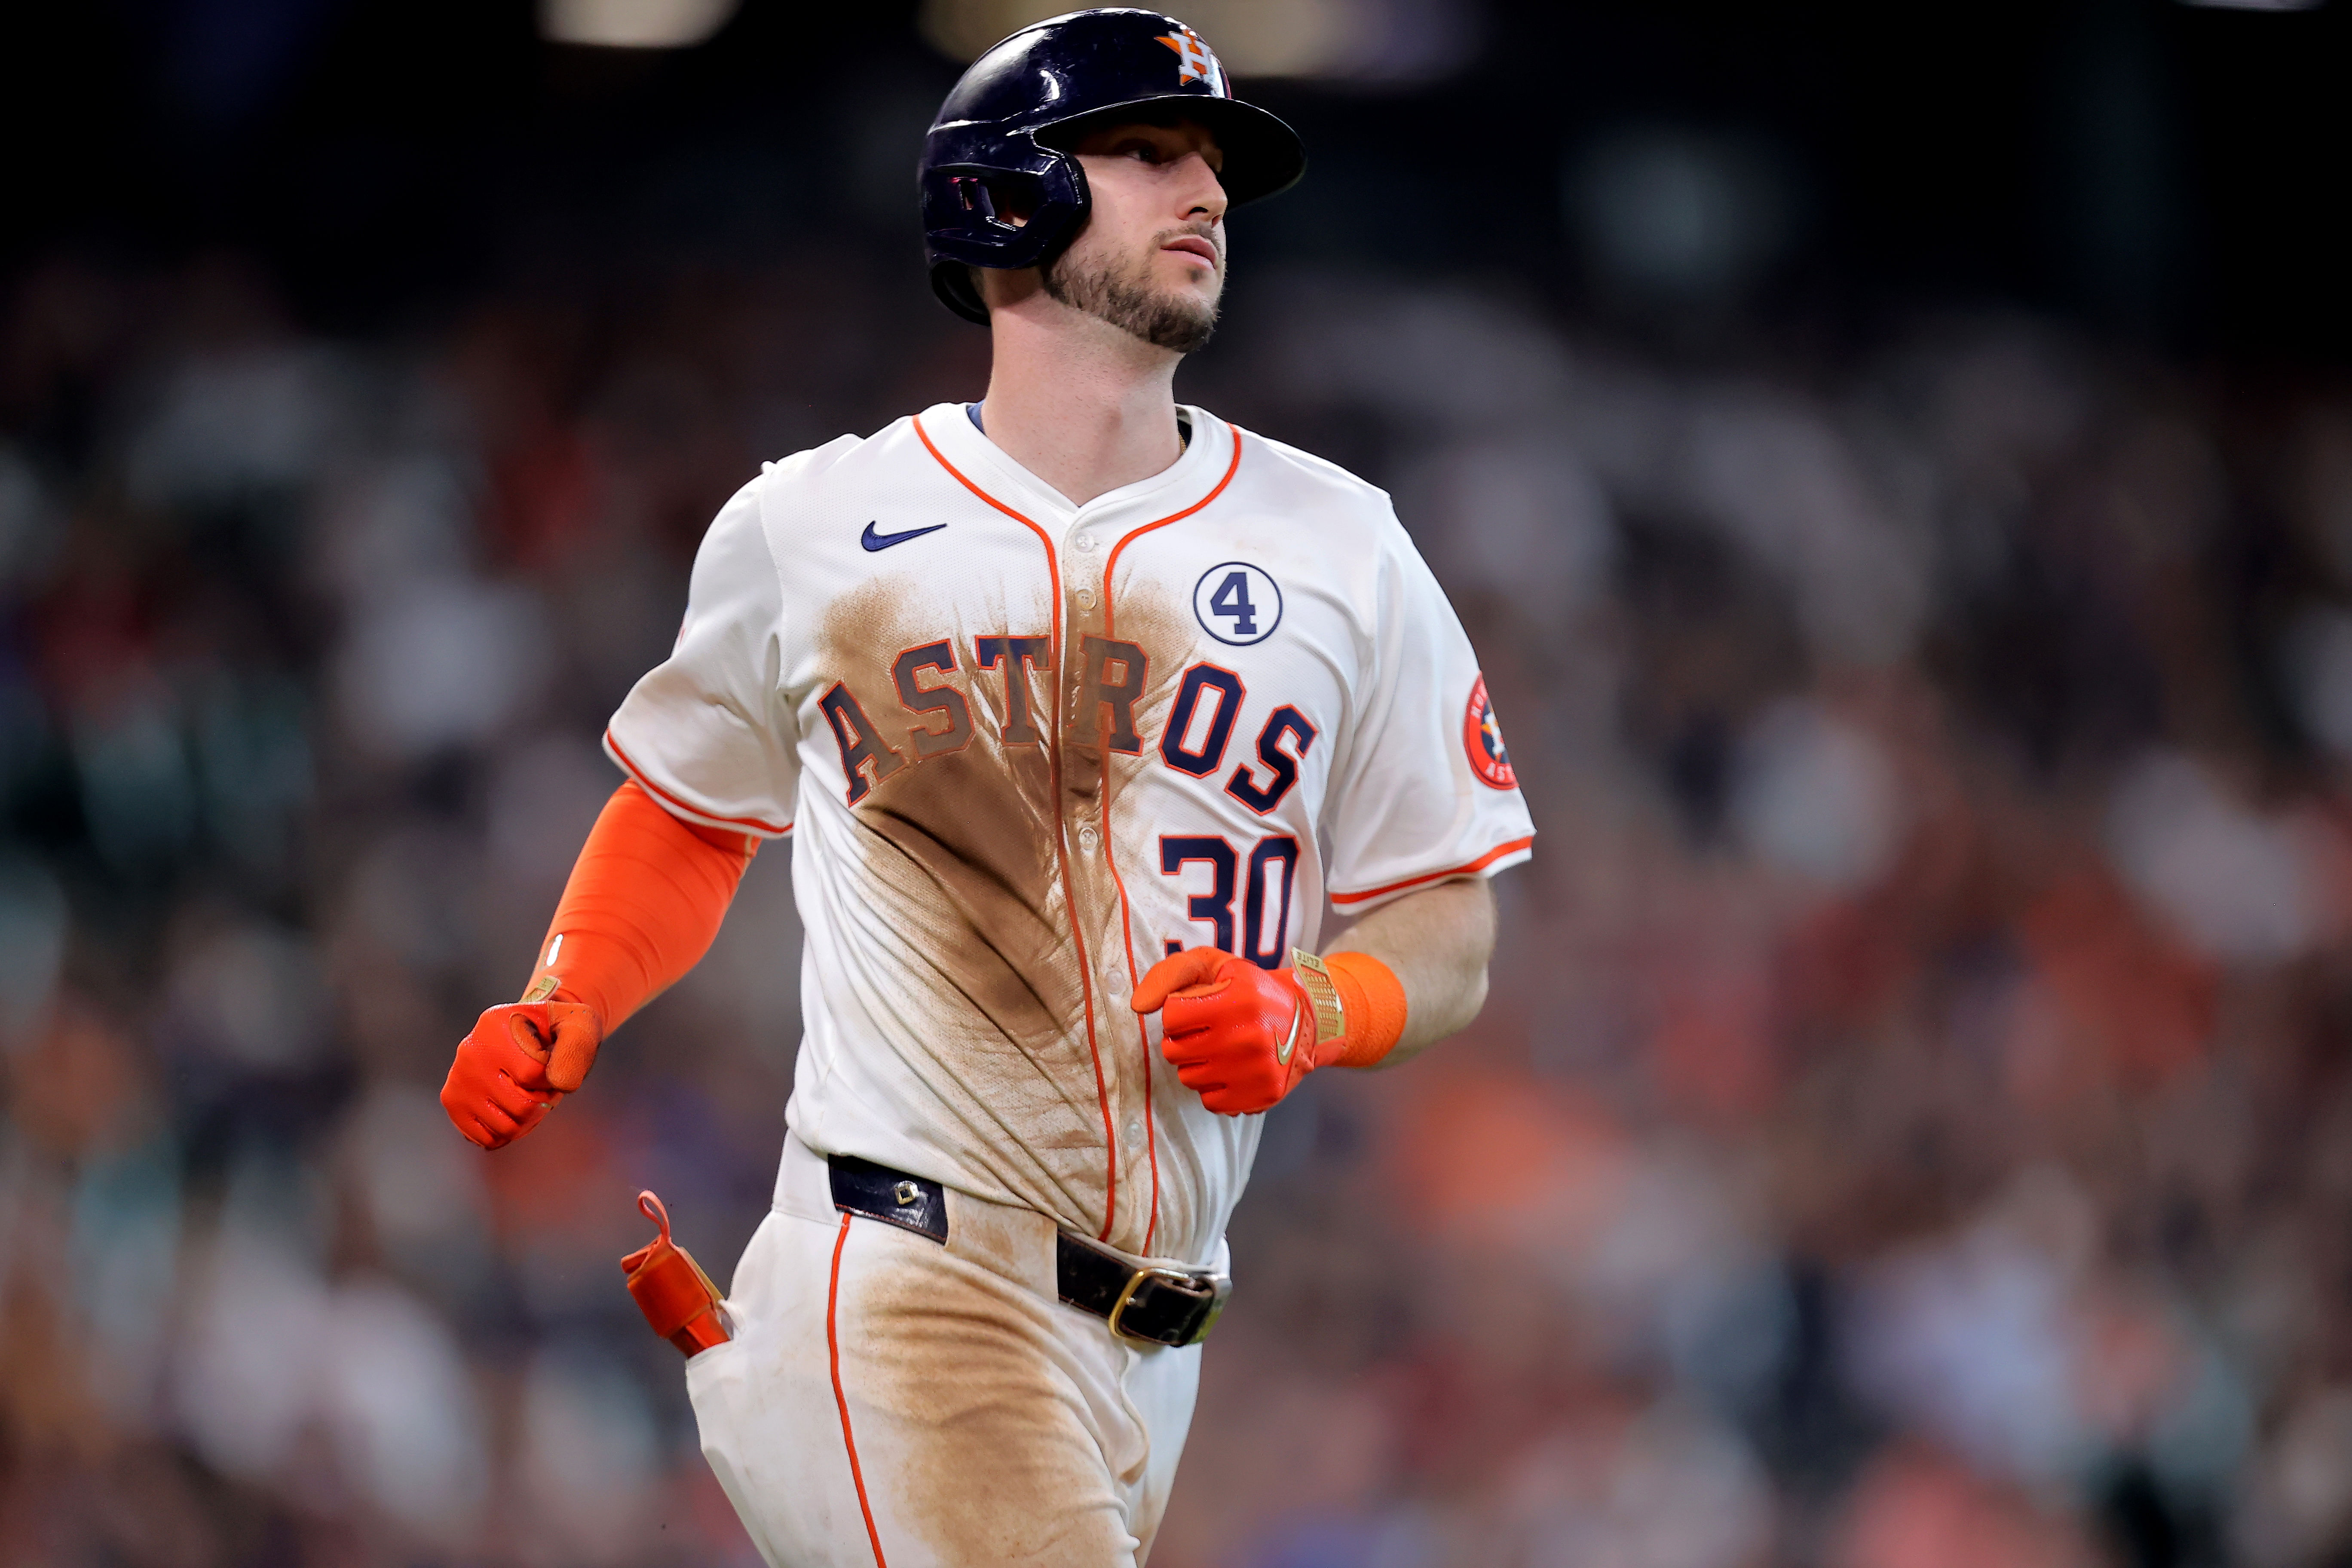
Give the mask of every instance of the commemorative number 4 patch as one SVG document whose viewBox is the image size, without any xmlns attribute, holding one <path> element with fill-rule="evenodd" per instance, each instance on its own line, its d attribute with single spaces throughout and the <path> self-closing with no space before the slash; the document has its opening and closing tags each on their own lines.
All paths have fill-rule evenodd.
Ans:
<svg viewBox="0 0 2352 1568">
<path fill-rule="evenodd" d="M 1468 699 L 1464 725 L 1465 750 L 1473 771 L 1485 784 L 1500 791 L 1516 787 L 1516 775 L 1482 674 L 1475 681 Z"/>
<path fill-rule="evenodd" d="M 1282 617 L 1283 599 L 1279 586 L 1265 570 L 1245 562 L 1226 562 L 1210 569 L 1197 583 L 1193 597 L 1196 618 L 1204 630 L 1222 643 L 1237 647 L 1254 646 L 1273 635 Z"/>
</svg>

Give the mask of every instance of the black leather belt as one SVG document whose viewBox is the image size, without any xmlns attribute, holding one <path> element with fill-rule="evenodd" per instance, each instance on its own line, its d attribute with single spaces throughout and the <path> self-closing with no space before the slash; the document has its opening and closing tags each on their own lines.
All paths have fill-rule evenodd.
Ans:
<svg viewBox="0 0 2352 1568">
<path fill-rule="evenodd" d="M 1179 1347 L 1199 1342 L 1210 1333 L 1231 1292 L 1231 1279 L 1221 1275 L 1150 1267 L 1138 1268 L 1091 1242 L 1065 1232 L 1057 1232 L 1056 1258 L 1057 1291 L 1062 1300 L 1105 1319 L 1114 1332 L 1144 1341 Z"/>
<path fill-rule="evenodd" d="M 1208 1336 L 1231 1293 L 1231 1279 L 1221 1275 L 1132 1265 L 1096 1243 L 1057 1231 L 1056 1279 L 1059 1300 L 1104 1319 L 1115 1334 L 1175 1348 L 1198 1343 Z M 833 1205 L 846 1213 L 909 1229 L 944 1246 L 950 1234 L 941 1184 L 852 1156 L 827 1156 Z"/>
</svg>

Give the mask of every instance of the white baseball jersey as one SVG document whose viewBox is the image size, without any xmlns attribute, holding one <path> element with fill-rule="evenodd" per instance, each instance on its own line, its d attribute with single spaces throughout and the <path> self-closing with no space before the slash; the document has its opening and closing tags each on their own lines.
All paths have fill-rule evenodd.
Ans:
<svg viewBox="0 0 2352 1568">
<path fill-rule="evenodd" d="M 804 931 L 802 1046 L 787 1121 L 814 1151 L 855 1154 L 1045 1215 L 1136 1257 L 1209 1264 L 1252 1163 L 1261 1121 L 1209 1112 L 1159 1054 L 1159 1022 L 1128 1006 L 1140 973 L 1177 948 L 1210 944 L 1277 968 L 1295 945 L 1314 949 L 1326 904 L 1350 914 L 1448 878 L 1490 874 L 1528 857 L 1533 831 L 1466 636 L 1381 492 L 1331 465 L 1188 408 L 1189 446 L 1166 471 L 1076 507 L 1023 469 L 953 404 L 771 464 L 724 507 L 700 548 L 677 647 L 625 698 L 606 736 L 614 758 L 666 805 L 689 820 L 797 839 L 793 875 Z"/>
</svg>

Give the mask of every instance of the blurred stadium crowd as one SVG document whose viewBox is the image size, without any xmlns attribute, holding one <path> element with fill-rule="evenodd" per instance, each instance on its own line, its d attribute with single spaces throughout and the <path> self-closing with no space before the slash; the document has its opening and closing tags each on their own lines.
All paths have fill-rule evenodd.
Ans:
<svg viewBox="0 0 2352 1568">
<path fill-rule="evenodd" d="M 1155 1568 L 1663 1568 L 2331 1564 L 2352 1553 L 2352 402 L 2179 372 L 2021 316 L 1921 317 L 1868 348 L 1670 354 L 1571 324 L 1507 289 L 1302 270 L 1251 281 L 1181 394 L 1385 485 L 1474 630 L 1542 836 L 1534 865 L 1506 878 L 1494 1000 L 1472 1033 L 1399 1073 L 1320 1075 L 1277 1113 L 1234 1236 L 1237 1278 Z M 335 342 L 297 331 L 258 272 L 225 255 L 160 271 L 60 258 L 24 272 L 0 308 L 0 1562 L 30 1565 L 753 1563 L 696 1448 L 674 1352 L 644 1331 L 614 1265 L 644 1236 L 630 1194 L 655 1186 L 720 1279 L 766 1205 L 793 1057 L 797 951 L 783 846 L 761 858 L 710 961 L 621 1034 L 586 1093 L 497 1157 L 463 1143 L 434 1100 L 450 1047 L 478 1009 L 518 990 L 575 847 L 615 777 L 595 748 L 604 717 L 670 638 L 699 530 L 756 462 L 983 386 L 986 350 L 862 254 L 811 249 L 773 268 L 685 268 L 590 287 L 491 289 L 435 326 Z"/>
</svg>

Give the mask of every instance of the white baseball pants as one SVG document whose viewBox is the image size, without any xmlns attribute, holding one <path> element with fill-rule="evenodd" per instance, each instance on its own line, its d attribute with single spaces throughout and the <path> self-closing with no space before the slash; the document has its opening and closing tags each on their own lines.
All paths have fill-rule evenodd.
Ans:
<svg viewBox="0 0 2352 1568">
<path fill-rule="evenodd" d="M 727 1304 L 736 1337 L 689 1360 L 685 1369 L 703 1451 L 769 1568 L 976 1568 L 1030 1563 L 1062 1568 L 1141 1568 L 1164 1509 L 1195 1404 L 1201 1351 L 1134 1344 L 1055 1296 L 1054 1223 L 1034 1213 L 947 1192 L 948 1242 L 835 1210 L 824 1160 L 789 1136 L 773 1206 L 740 1259 Z"/>
</svg>

